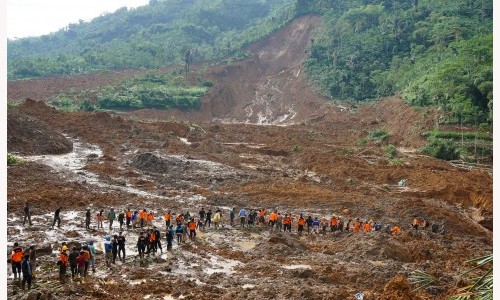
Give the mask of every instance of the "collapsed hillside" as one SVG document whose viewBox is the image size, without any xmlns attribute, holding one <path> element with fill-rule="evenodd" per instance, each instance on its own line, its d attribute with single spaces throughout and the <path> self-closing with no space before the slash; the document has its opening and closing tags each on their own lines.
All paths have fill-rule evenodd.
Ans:
<svg viewBox="0 0 500 300">
<path fill-rule="evenodd" d="M 262 43 L 250 46 L 253 55 L 242 61 L 209 69 L 206 74 L 216 85 L 202 101 L 200 112 L 143 110 L 128 112 L 62 112 L 49 107 L 43 102 L 60 90 L 90 88 L 117 81 L 137 71 L 68 78 L 55 78 L 9 83 L 9 99 L 32 98 L 9 110 L 9 136 L 43 137 L 45 144 L 57 144 L 61 136 L 70 141 L 73 151 L 62 155 L 43 155 L 40 139 L 34 138 L 16 144 L 16 152 L 37 155 L 24 157 L 26 163 L 8 167 L 8 247 L 18 240 L 25 247 L 33 242 L 45 250 L 39 261 L 39 279 L 34 292 L 64 298 L 78 293 L 82 298 L 137 299 L 137 290 L 146 291 L 140 296 L 152 299 L 203 298 L 246 299 L 258 297 L 346 299 L 361 291 L 367 299 L 445 299 L 464 283 L 455 277 L 467 268 L 463 260 L 492 252 L 492 219 L 493 187 L 491 174 L 484 170 L 461 167 L 420 154 L 418 150 L 426 141 L 421 134 L 434 128 L 440 112 L 432 108 L 414 109 L 395 96 L 368 104 L 328 104 L 309 87 L 301 68 L 305 45 L 309 42 L 311 30 L 320 25 L 318 17 L 305 16 L 296 20 Z M 154 223 L 165 234 L 165 226 L 161 217 L 168 208 L 177 213 L 189 211 L 196 216 L 201 208 L 223 210 L 226 226 L 220 230 L 209 229 L 199 233 L 197 241 L 174 246 L 173 251 L 139 261 L 134 245 L 140 229 L 126 229 L 128 259 L 109 268 L 104 267 L 103 254 L 97 254 L 98 271 L 85 281 L 66 285 L 58 284 L 54 257 L 62 241 L 79 243 L 95 240 L 100 248 L 107 230 L 97 230 L 93 219 L 91 230 L 83 230 L 84 210 L 90 208 L 93 214 L 111 207 L 118 211 L 127 208 L 153 210 L 156 216 Z M 381 232 L 352 233 L 338 232 L 325 235 L 297 235 L 294 222 L 293 233 L 271 232 L 268 227 L 242 228 L 226 224 L 230 207 L 271 210 L 329 218 L 334 214 L 346 220 L 358 218 L 402 227 L 402 234 L 394 236 Z M 435 285 L 414 294 L 407 280 L 411 271 L 418 269 L 437 277 Z M 411 230 L 410 223 L 415 215 L 446 227 L 446 234 Z M 33 204 L 33 227 L 22 226 L 22 208 L 26 200 Z M 54 209 L 63 205 L 61 229 L 50 229 Z M 9 282 L 8 297 L 23 299 L 28 296 Z M 370 138 L 372 132 L 386 132 L 384 139 Z M 396 151 L 391 158 L 386 151 L 390 143 Z"/>
</svg>

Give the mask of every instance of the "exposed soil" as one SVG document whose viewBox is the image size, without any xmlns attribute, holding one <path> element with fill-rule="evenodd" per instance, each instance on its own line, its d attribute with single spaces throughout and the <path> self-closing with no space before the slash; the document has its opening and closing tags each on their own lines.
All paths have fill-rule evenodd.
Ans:
<svg viewBox="0 0 500 300">
<path fill-rule="evenodd" d="M 201 112 L 158 111 L 146 110 L 124 113 L 61 112 L 46 106 L 43 101 L 27 101 L 9 110 L 8 149 L 26 155 L 68 152 L 69 148 L 55 146 L 71 141 L 74 150 L 67 156 L 26 156 L 27 163 L 8 167 L 8 246 L 19 240 L 24 247 L 32 243 L 47 244 L 54 249 L 63 241 L 101 241 L 106 233 L 102 230 L 83 230 L 84 209 L 90 207 L 93 213 L 110 207 L 154 210 L 156 217 L 155 224 L 166 232 L 161 216 L 167 211 L 197 213 L 201 207 L 223 210 L 226 226 L 220 230 L 209 229 L 199 233 L 197 241 L 174 246 L 174 252 L 147 258 L 142 264 L 135 256 L 134 244 L 139 230 L 127 230 L 129 259 L 109 269 L 105 268 L 102 255 L 98 255 L 98 272 L 85 281 L 62 286 L 57 283 L 56 257 L 41 256 L 37 292 L 64 299 L 76 294 L 82 299 L 106 298 L 111 299 L 175 299 L 181 297 L 188 299 L 248 299 L 258 297 L 282 299 L 353 299 L 354 294 L 362 292 L 366 299 L 445 299 L 458 282 L 456 276 L 468 268 L 462 261 L 492 252 L 492 232 L 486 228 L 490 226 L 493 194 L 492 175 L 485 171 L 459 168 L 447 162 L 420 155 L 417 150 L 425 143 L 422 133 L 433 128 L 439 112 L 431 108 L 417 110 L 392 97 L 370 104 L 349 105 L 326 102 L 308 84 L 300 66 L 312 30 L 320 25 L 320 18 L 307 16 L 298 19 L 269 38 L 249 47 L 255 55 L 241 62 L 210 68 L 206 75 L 217 84 L 203 100 Z M 269 227 L 241 228 L 227 225 L 229 207 L 277 209 L 283 213 L 323 216 L 340 215 L 345 219 L 358 218 L 402 226 L 402 233 L 395 237 L 382 232 L 360 233 L 339 232 L 322 236 L 270 232 Z M 8 83 L 9 100 L 28 98 L 44 101 L 59 90 L 94 87 L 109 82 L 115 82 L 137 71 L 70 78 L 56 78 Z M 439 277 L 440 285 L 414 293 L 407 280 L 408 274 L 416 268 Z M 446 235 L 411 230 L 410 223 L 415 215 L 447 227 Z M 33 204 L 34 226 L 22 227 L 22 207 L 28 199 Z M 50 229 L 53 210 L 63 205 L 63 225 L 61 229 Z M 388 140 L 380 144 L 367 138 L 369 132 L 380 129 L 389 132 Z M 389 160 L 384 149 L 388 143 L 397 146 L 399 161 Z M 30 296 L 9 283 L 9 295 L 21 299 Z"/>
</svg>

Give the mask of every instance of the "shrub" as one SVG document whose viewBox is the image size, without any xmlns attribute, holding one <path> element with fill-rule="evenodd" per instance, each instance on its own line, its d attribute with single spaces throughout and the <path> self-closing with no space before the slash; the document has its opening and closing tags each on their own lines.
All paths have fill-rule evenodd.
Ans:
<svg viewBox="0 0 500 300">
<path fill-rule="evenodd" d="M 386 130 L 382 129 L 376 129 L 370 132 L 369 131 L 368 138 L 370 140 L 372 140 L 376 142 L 381 143 L 385 141 L 389 135 L 389 134 Z"/>
<path fill-rule="evenodd" d="M 7 165 L 14 165 L 22 162 L 22 160 L 15 156 L 9 153 L 7 155 Z"/>
<path fill-rule="evenodd" d="M 396 156 L 398 152 L 396 147 L 393 145 L 391 144 L 387 146 L 386 145 L 385 150 L 387 158 L 392 159 L 394 159 Z"/>
<path fill-rule="evenodd" d="M 460 153 L 452 139 L 439 139 L 435 138 L 430 140 L 428 144 L 422 149 L 422 152 L 437 158 L 447 160 L 454 160 L 460 158 Z"/>
</svg>

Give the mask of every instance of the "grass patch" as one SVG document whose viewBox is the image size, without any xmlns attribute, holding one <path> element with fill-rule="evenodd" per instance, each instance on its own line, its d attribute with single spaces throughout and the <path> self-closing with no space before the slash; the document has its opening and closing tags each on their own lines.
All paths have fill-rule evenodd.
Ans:
<svg viewBox="0 0 500 300">
<path fill-rule="evenodd" d="M 10 165 L 14 165 L 22 163 L 23 161 L 19 158 L 9 153 L 7 155 L 7 163 L 8 167 Z"/>
<path fill-rule="evenodd" d="M 381 129 L 376 129 L 368 133 L 367 139 L 370 140 L 374 141 L 377 143 L 382 143 L 388 138 L 389 134 L 387 130 Z"/>
<path fill-rule="evenodd" d="M 465 140 L 472 140 L 476 139 L 480 140 L 491 141 L 493 140 L 493 136 L 491 134 L 484 132 L 460 132 L 444 131 L 432 130 L 434 131 L 425 132 L 423 135 L 429 138 L 437 138 L 446 139 L 461 140 L 462 138 Z"/>
</svg>

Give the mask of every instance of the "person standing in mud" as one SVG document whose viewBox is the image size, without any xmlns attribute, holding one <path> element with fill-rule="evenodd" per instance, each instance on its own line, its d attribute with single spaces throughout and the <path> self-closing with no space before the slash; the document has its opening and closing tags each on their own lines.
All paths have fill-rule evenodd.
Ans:
<svg viewBox="0 0 500 300">
<path fill-rule="evenodd" d="M 60 228 L 61 219 L 60 217 L 60 213 L 62 209 L 62 207 L 60 207 L 55 211 L 53 223 L 52 226 L 53 229 L 57 221 L 57 227 Z"/>
<path fill-rule="evenodd" d="M 230 221 L 230 225 L 233 226 L 234 226 L 235 210 L 235 208 L 231 208 L 230 213 L 229 211 Z"/>
<path fill-rule="evenodd" d="M 103 247 L 105 251 L 105 258 L 106 266 L 109 267 L 111 266 L 112 254 L 112 248 L 111 239 L 110 235 L 106 235 L 104 243 L 104 247 Z"/>
<path fill-rule="evenodd" d="M 203 207 L 202 208 L 199 212 L 199 219 L 201 220 L 205 220 L 205 215 L 206 213 Z"/>
<path fill-rule="evenodd" d="M 120 230 L 118 237 L 117 236 L 118 246 L 118 256 L 121 262 L 122 261 L 124 264 L 125 260 L 125 242 L 126 240 L 121 231 Z M 122 254 L 124 255 L 121 255 Z"/>
<path fill-rule="evenodd" d="M 71 272 L 71 278 L 74 279 L 74 278 L 77 274 L 77 259 L 79 255 L 79 253 L 76 247 L 77 246 L 73 246 L 68 258 Z"/>
<path fill-rule="evenodd" d="M 94 241 L 90 241 L 89 244 L 88 249 L 90 253 L 90 263 L 92 266 L 92 270 L 94 274 L 96 272 L 95 265 L 95 260 L 96 250 L 94 246 Z"/>
<path fill-rule="evenodd" d="M 91 216 L 91 211 L 88 207 L 86 211 L 86 215 L 85 224 L 86 230 L 90 230 Z"/>
<path fill-rule="evenodd" d="M 206 214 L 205 223 L 204 225 L 206 226 L 208 222 L 208 227 L 212 226 L 211 225 L 212 219 L 212 212 L 210 208 L 209 210 Z"/>
<path fill-rule="evenodd" d="M 285 217 L 284 217 L 282 222 L 283 224 L 284 231 L 285 233 L 288 229 L 288 232 L 292 232 L 291 231 L 292 222 L 291 215 L 287 214 L 285 214 Z"/>
<path fill-rule="evenodd" d="M 283 226 L 283 217 L 280 212 L 279 214 L 278 212 L 276 220 L 276 229 L 279 233 L 282 230 Z"/>
<path fill-rule="evenodd" d="M 194 219 L 195 218 L 191 218 L 190 222 L 188 223 L 189 233 L 190 240 L 193 242 L 196 237 L 196 229 L 197 225 Z"/>
<path fill-rule="evenodd" d="M 183 235 L 183 228 L 181 224 L 180 223 L 177 225 L 176 232 L 175 230 L 177 237 L 177 241 L 179 245 L 181 244 Z"/>
<path fill-rule="evenodd" d="M 32 273 L 32 277 L 33 279 L 35 278 L 36 264 L 36 257 L 37 259 L 36 250 L 36 246 L 34 245 L 30 245 L 29 249 L 29 253 L 30 259 L 29 257 L 30 262 L 30 265 Z"/>
<path fill-rule="evenodd" d="M 23 291 L 25 288 L 26 282 L 28 285 L 28 290 L 32 289 L 31 288 L 32 282 L 32 270 L 29 258 L 29 255 L 25 255 L 24 258 L 24 259 L 21 264 L 22 273 L 23 275 L 22 283 L 21 286 Z"/>
<path fill-rule="evenodd" d="M 112 263 L 115 264 L 116 264 L 116 259 L 118 255 L 118 240 L 117 242 L 118 235 L 114 234 L 111 242 L 112 250 Z"/>
<path fill-rule="evenodd" d="M 246 212 L 245 208 L 241 208 L 241 210 L 239 212 L 240 221 L 240 225 L 241 227 L 245 227 L 246 219 Z"/>
<path fill-rule="evenodd" d="M 14 274 L 14 280 L 19 279 L 20 281 L 21 277 L 21 266 L 24 255 L 24 253 L 22 249 L 16 241 L 14 244 L 14 248 L 12 249 L 12 253 L 10 259 L 11 261 L 12 271 Z"/>
<path fill-rule="evenodd" d="M 80 252 L 83 252 L 84 254 L 85 265 L 84 268 L 84 276 L 86 277 L 88 274 L 88 270 L 92 259 L 92 255 L 90 251 L 88 246 L 85 244 L 84 244 Z"/>
<path fill-rule="evenodd" d="M 65 252 L 69 249 L 65 246 L 64 245 L 61 249 L 61 253 L 60 254 L 58 263 L 59 267 L 59 276 L 60 282 L 64 284 L 66 281 L 66 271 L 69 264 L 68 254 Z"/>
<path fill-rule="evenodd" d="M 24 226 L 26 222 L 27 219 L 28 221 L 29 226 L 33 226 L 31 219 L 31 206 L 29 202 L 26 202 L 23 210 L 24 214 L 23 225 Z"/>
<path fill-rule="evenodd" d="M 172 215 L 170 210 L 168 210 L 167 213 L 165 213 L 164 217 L 167 230 L 168 230 L 171 224 L 171 219 Z"/>
<path fill-rule="evenodd" d="M 146 223 L 147 213 L 146 209 L 144 209 L 139 213 L 140 223 L 140 227 L 143 228 Z"/>
<path fill-rule="evenodd" d="M 313 220 L 311 216 L 308 216 L 306 220 L 307 228 L 307 233 L 309 234 L 311 233 L 311 229 L 313 224 Z"/>
<path fill-rule="evenodd" d="M 132 215 L 132 211 L 130 210 L 130 206 L 125 213 L 126 219 L 126 225 L 127 229 L 129 229 L 131 224 Z"/>
<path fill-rule="evenodd" d="M 125 216 L 125 212 L 123 211 L 121 211 L 118 216 L 118 220 L 120 228 L 121 231 L 124 224 Z"/>
<path fill-rule="evenodd" d="M 102 230 L 103 228 L 103 224 L 104 216 L 103 214 L 104 210 L 101 210 L 96 216 L 97 225 L 98 225 L 97 229 L 101 228 Z"/>
<path fill-rule="evenodd" d="M 173 240 L 175 235 L 175 231 L 172 224 L 167 229 L 167 251 L 170 251 L 172 248 Z"/>
<path fill-rule="evenodd" d="M 160 249 L 160 253 L 162 254 L 163 253 L 161 243 L 161 234 L 159 230 L 158 230 L 156 226 L 153 227 L 153 232 L 155 236 L 155 238 L 153 242 L 154 244 L 155 250 Z"/>
<path fill-rule="evenodd" d="M 298 222 L 298 227 L 297 231 L 299 235 L 301 235 L 303 231 L 305 223 L 305 219 L 301 213 L 299 217 L 297 224 Z"/>
<path fill-rule="evenodd" d="M 107 217 L 107 218 L 109 222 L 109 230 L 112 230 L 112 226 L 114 221 L 116 217 L 116 212 L 115 214 L 114 208 L 110 208 L 112 209 L 108 212 Z"/>
<path fill-rule="evenodd" d="M 143 259 L 144 257 L 145 252 L 146 248 L 146 237 L 144 233 L 145 232 L 141 232 L 137 242 L 137 247 L 140 259 Z"/>
<path fill-rule="evenodd" d="M 77 261 L 77 273 L 81 279 L 82 278 L 85 277 L 85 265 L 86 267 L 85 255 L 84 251 L 80 251 L 76 261 Z"/>
<path fill-rule="evenodd" d="M 219 229 L 219 225 L 221 222 L 221 213 L 218 211 L 217 211 L 214 216 L 213 219 L 215 229 L 217 230 Z"/>
</svg>

